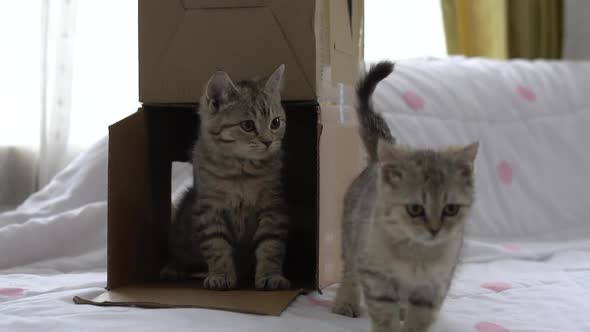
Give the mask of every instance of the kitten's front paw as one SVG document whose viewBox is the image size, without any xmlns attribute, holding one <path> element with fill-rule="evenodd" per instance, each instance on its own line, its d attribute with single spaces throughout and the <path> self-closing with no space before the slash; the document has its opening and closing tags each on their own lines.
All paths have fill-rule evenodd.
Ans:
<svg viewBox="0 0 590 332">
<path fill-rule="evenodd" d="M 290 281 L 283 276 L 279 274 L 275 274 L 273 275 L 269 275 L 261 277 L 256 277 L 255 284 L 256 289 L 263 290 L 273 290 L 286 289 L 290 288 Z"/>
<path fill-rule="evenodd" d="M 237 278 L 235 274 L 231 273 L 217 273 L 213 274 L 209 274 L 204 280 L 203 284 L 205 288 L 215 290 L 227 290 L 236 288 L 237 284 Z"/>
<path fill-rule="evenodd" d="M 357 305 L 352 304 L 348 303 L 336 303 L 332 309 L 332 312 L 338 314 L 345 316 L 352 317 L 352 318 L 359 317 L 360 313 L 360 307 Z"/>
</svg>

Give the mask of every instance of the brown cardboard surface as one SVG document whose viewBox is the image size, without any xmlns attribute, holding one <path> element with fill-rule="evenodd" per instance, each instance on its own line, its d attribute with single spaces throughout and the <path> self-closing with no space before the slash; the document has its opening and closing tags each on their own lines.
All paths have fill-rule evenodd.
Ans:
<svg viewBox="0 0 590 332">
<path fill-rule="evenodd" d="M 197 285 L 183 284 L 170 284 L 162 283 L 158 284 L 137 285 L 118 288 L 101 294 L 90 300 L 77 297 L 73 300 L 78 304 L 89 304 L 103 306 L 131 306 L 147 308 L 206 308 L 264 315 L 279 316 L 282 312 L 295 298 L 302 290 L 294 290 L 265 292 L 249 290 L 239 290 L 222 292 L 199 289 Z"/>
<path fill-rule="evenodd" d="M 319 252 L 319 287 L 322 288 L 334 283 L 339 282 L 342 270 L 341 253 L 341 221 L 343 209 L 343 200 L 347 190 L 352 181 L 362 170 L 364 153 L 358 131 L 354 110 L 350 108 L 324 105 L 321 114 L 323 127 L 320 144 L 320 209 Z"/>
<path fill-rule="evenodd" d="M 149 165 L 147 141 L 147 130 L 136 124 L 145 122 L 145 113 L 138 112 L 111 126 L 109 135 L 108 196 L 107 246 L 108 284 L 109 288 L 128 284 L 132 282 L 143 282 L 149 271 L 152 267 L 144 263 L 143 257 L 152 257 L 156 255 L 162 255 L 158 251 L 157 241 L 153 228 L 154 216 L 149 212 L 153 203 L 151 199 L 153 188 L 147 180 L 149 177 L 150 167 L 138 167 L 138 165 Z"/>
<path fill-rule="evenodd" d="M 236 79 L 242 79 L 269 74 L 280 64 L 285 63 L 287 70 L 283 100 L 315 100 L 322 95 L 323 86 L 333 86 L 339 83 L 352 84 L 357 77 L 361 55 L 363 0 L 191 0 L 141 0 L 139 4 L 139 45 L 140 101 L 146 104 L 173 103 L 196 103 L 206 81 L 215 70 L 223 69 Z M 325 75 L 326 70 L 332 75 Z"/>
<path fill-rule="evenodd" d="M 171 160 L 187 160 L 190 141 L 195 134 L 194 126 L 199 119 L 191 109 L 181 109 L 165 114 L 161 112 L 149 112 L 141 110 L 109 127 L 108 191 L 107 252 L 107 288 L 112 289 L 131 284 L 157 281 L 161 262 L 165 259 L 166 249 L 164 221 L 170 217 L 170 174 Z"/>
</svg>

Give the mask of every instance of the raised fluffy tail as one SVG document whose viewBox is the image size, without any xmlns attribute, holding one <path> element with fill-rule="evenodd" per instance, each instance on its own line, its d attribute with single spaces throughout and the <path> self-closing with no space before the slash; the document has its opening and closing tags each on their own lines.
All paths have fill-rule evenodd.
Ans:
<svg viewBox="0 0 590 332">
<path fill-rule="evenodd" d="M 378 160 L 377 151 L 377 146 L 380 138 L 395 144 L 395 139 L 392 135 L 387 124 L 380 114 L 376 113 L 371 102 L 371 97 L 378 83 L 394 71 L 394 63 L 389 61 L 383 61 L 371 66 L 370 70 L 359 80 L 356 91 L 358 100 L 357 113 L 360 124 L 360 134 L 371 162 Z"/>
</svg>

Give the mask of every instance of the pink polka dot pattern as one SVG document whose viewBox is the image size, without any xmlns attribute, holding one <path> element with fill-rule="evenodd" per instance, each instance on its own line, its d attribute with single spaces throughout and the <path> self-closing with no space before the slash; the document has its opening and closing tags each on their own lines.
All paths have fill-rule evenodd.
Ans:
<svg viewBox="0 0 590 332">
<path fill-rule="evenodd" d="M 488 282 L 490 283 L 485 283 L 480 286 L 483 288 L 488 289 L 497 293 L 499 293 L 512 288 L 512 285 L 508 283 L 502 282 Z"/>
<path fill-rule="evenodd" d="M 425 103 L 423 98 L 412 91 L 407 91 L 403 94 L 403 98 L 405 102 L 412 110 L 417 111 L 423 108 Z"/>
<path fill-rule="evenodd" d="M 308 302 L 312 305 L 317 306 L 327 307 L 330 308 L 334 305 L 334 302 L 329 300 L 318 299 L 313 296 L 309 296 L 308 298 Z"/>
<path fill-rule="evenodd" d="M 506 161 L 501 161 L 497 166 L 497 170 L 498 176 L 501 182 L 502 183 L 508 185 L 512 183 L 513 173 L 512 166 Z"/>
<path fill-rule="evenodd" d="M 508 329 L 500 325 L 494 323 L 488 322 L 480 322 L 475 325 L 475 327 L 476 331 L 481 332 L 511 332 Z"/>
<path fill-rule="evenodd" d="M 510 244 L 504 244 L 503 247 L 508 250 L 513 251 L 520 251 L 521 249 L 520 245 L 512 244 L 508 243 Z"/>
<path fill-rule="evenodd" d="M 529 102 L 534 102 L 536 99 L 536 95 L 533 90 L 527 87 L 523 86 L 518 86 L 517 91 L 520 97 Z"/>
<path fill-rule="evenodd" d="M 20 288 L 0 288 L 0 297 L 11 298 L 15 298 L 22 297 L 24 294 L 24 289 Z"/>
</svg>

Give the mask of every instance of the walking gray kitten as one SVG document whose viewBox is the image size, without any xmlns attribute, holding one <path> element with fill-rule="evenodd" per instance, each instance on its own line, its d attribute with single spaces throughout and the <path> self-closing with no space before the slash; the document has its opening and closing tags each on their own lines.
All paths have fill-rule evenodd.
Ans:
<svg viewBox="0 0 590 332">
<path fill-rule="evenodd" d="M 359 104 L 357 108 L 363 141 L 370 157 L 370 164 L 355 180 L 346 195 L 343 222 L 343 248 L 344 270 L 342 283 L 338 291 L 333 312 L 355 318 L 359 314 L 360 290 L 362 290 L 372 323 L 373 331 L 398 331 L 417 332 L 428 331 L 434 321 L 448 290 L 462 245 L 464 223 L 474 199 L 473 166 L 479 143 L 460 148 L 450 148 L 444 151 L 424 150 L 414 150 L 397 146 L 383 118 L 373 110 L 370 99 L 376 85 L 393 71 L 393 62 L 381 62 L 371 68 L 364 78 L 359 82 L 357 89 Z M 409 306 L 402 329 L 400 321 L 400 304 Z"/>
<path fill-rule="evenodd" d="M 200 103 L 200 136 L 195 145 L 193 153 L 194 185 L 183 197 L 173 217 L 169 234 L 170 263 L 160 272 L 163 279 L 183 279 L 192 273 L 207 271 L 203 286 L 210 289 L 223 290 L 237 288 L 238 282 L 253 277 L 256 289 L 272 290 L 290 288 L 290 283 L 283 275 L 283 261 L 285 256 L 288 222 L 281 179 L 282 157 L 282 141 L 286 127 L 286 116 L 281 104 L 280 92 L 284 68 L 281 64 L 267 80 L 250 80 L 233 83 L 225 72 L 217 72 L 210 78 Z"/>
</svg>

